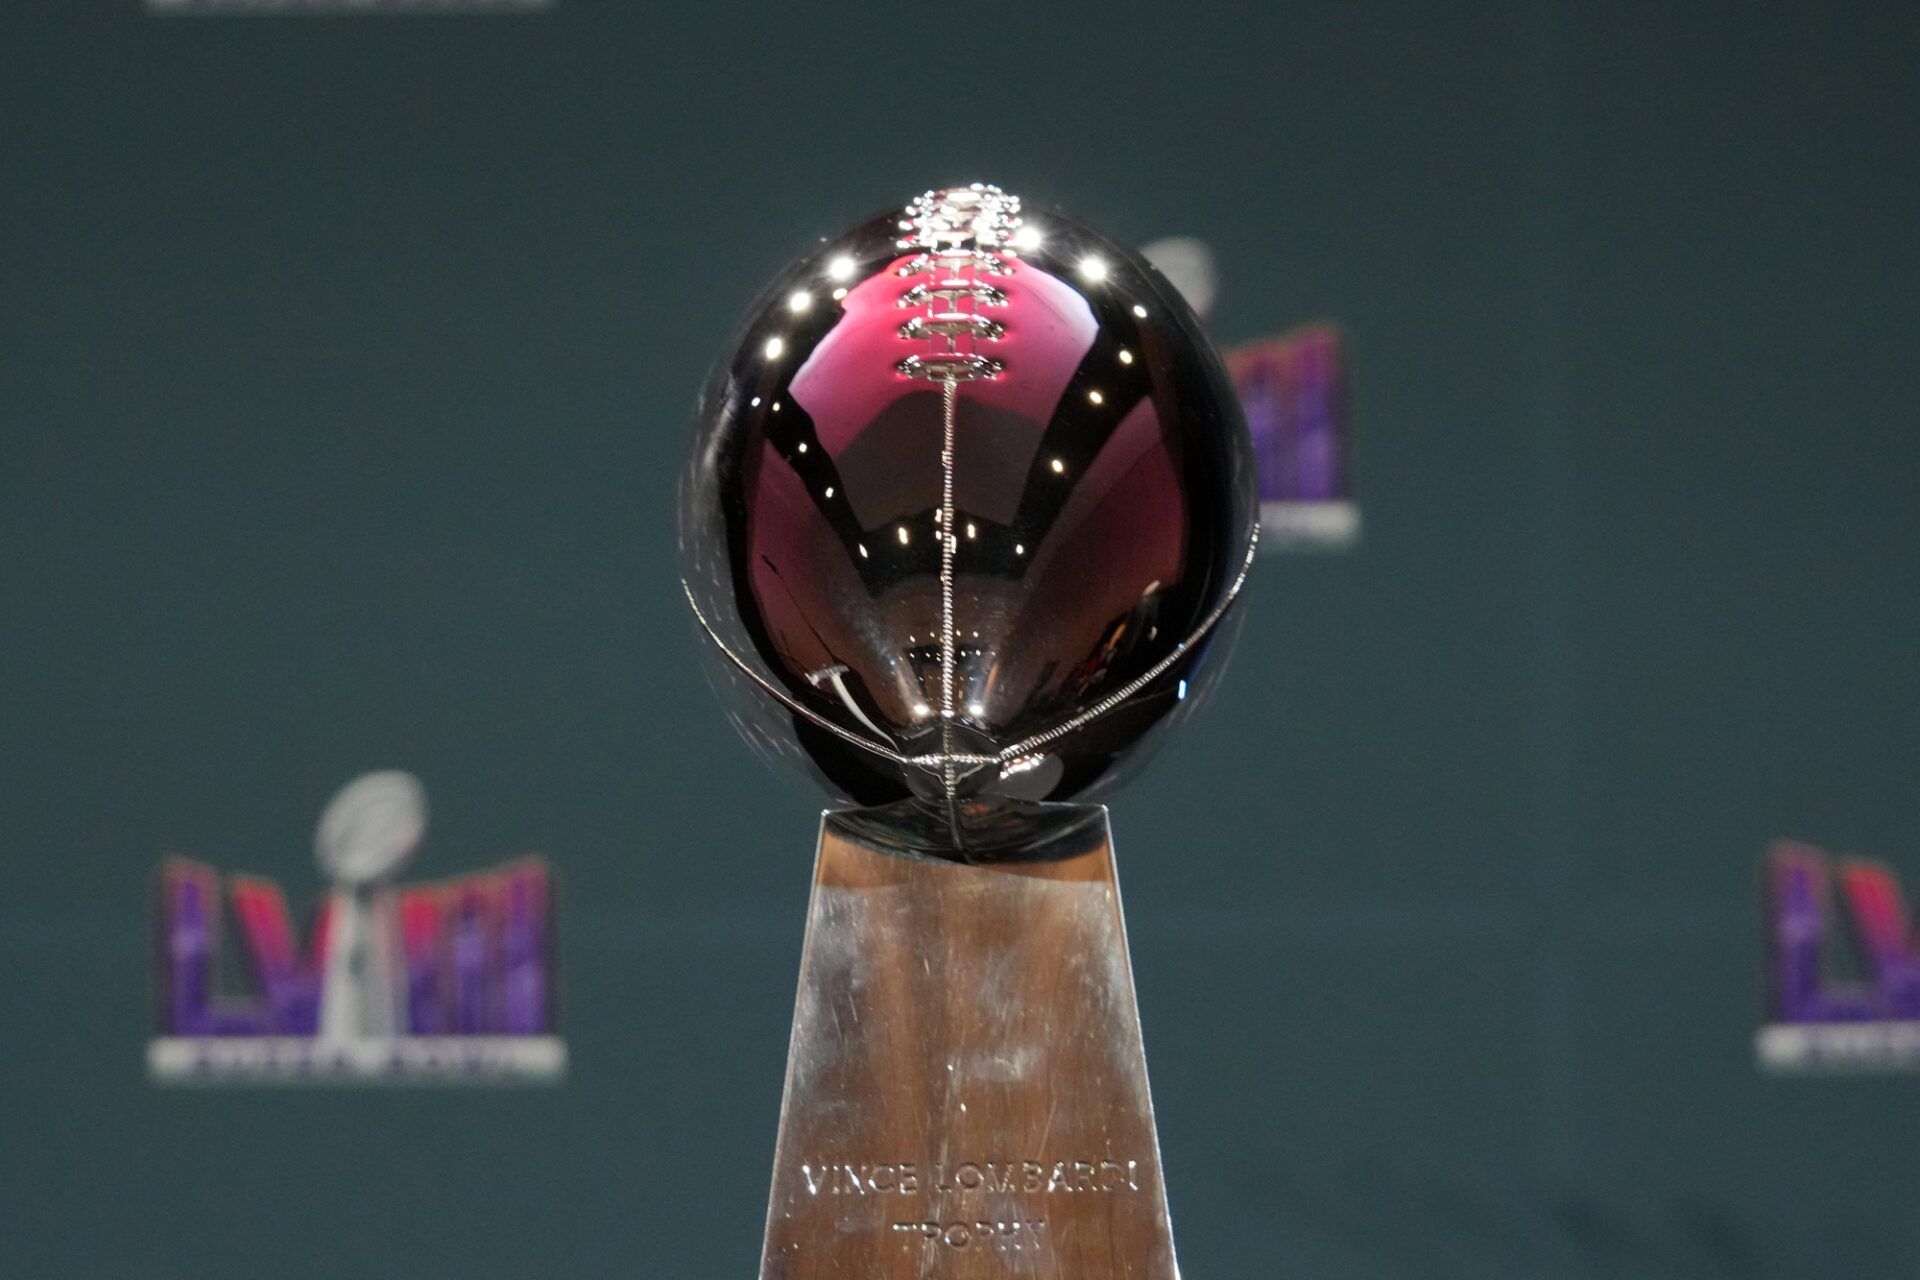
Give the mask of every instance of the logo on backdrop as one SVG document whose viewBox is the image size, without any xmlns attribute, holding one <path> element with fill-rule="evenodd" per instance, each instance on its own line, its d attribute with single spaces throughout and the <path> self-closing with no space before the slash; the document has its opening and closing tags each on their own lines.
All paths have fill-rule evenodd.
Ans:
<svg viewBox="0 0 1920 1280">
<path fill-rule="evenodd" d="M 396 884 L 394 878 L 420 845 L 428 817 L 424 789 L 411 774 L 391 771 L 366 774 L 343 787 L 325 807 L 315 835 L 316 862 L 331 886 L 313 915 L 304 949 L 296 938 L 284 893 L 273 881 L 175 858 L 159 870 L 156 901 L 157 1034 L 149 1046 L 149 1072 L 162 1082 L 541 1081 L 558 1077 L 567 1056 L 554 1022 L 552 880 L 546 861 L 533 856 L 439 883 Z"/>
<path fill-rule="evenodd" d="M 1240 400 L 1254 447 L 1260 503 L 1261 552 L 1297 553 L 1348 549 L 1357 542 L 1362 522 L 1352 483 L 1352 430 L 1348 399 L 1346 342 L 1338 326 L 1322 321 L 1228 349 L 1223 358 Z M 1202 240 L 1182 236 L 1161 239 L 1144 246 L 1143 255 L 1172 283 L 1202 320 L 1208 316 L 1217 295 L 1219 277 L 1212 252 Z"/>
<path fill-rule="evenodd" d="M 1755 1040 L 1759 1063 L 1774 1071 L 1920 1069 L 1920 940 L 1911 929 L 1899 880 L 1887 866 L 1861 858 L 1831 858 L 1812 846 L 1782 840 L 1770 850 L 1765 871 L 1766 951 L 1766 1022 Z"/>
<path fill-rule="evenodd" d="M 292 14 L 324 13 L 328 14 L 435 13 L 511 13 L 541 11 L 552 7 L 556 0 L 145 0 L 146 12 L 156 15 Z"/>
</svg>

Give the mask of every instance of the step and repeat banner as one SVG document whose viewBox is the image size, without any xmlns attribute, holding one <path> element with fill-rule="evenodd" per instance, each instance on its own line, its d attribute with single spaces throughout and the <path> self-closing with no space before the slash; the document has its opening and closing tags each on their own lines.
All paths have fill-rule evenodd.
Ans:
<svg viewBox="0 0 1920 1280">
<path fill-rule="evenodd" d="M 1415 5 L 919 9 L 555 0 L 77 0 L 0 12 L 0 963 L 0 1276 L 150 1278 L 752 1274 L 765 1232 L 820 793 L 753 758 L 711 690 L 680 566 L 679 485 L 715 356 L 765 343 L 747 317 L 775 315 L 798 337 L 847 299 L 835 271 L 758 296 L 828 236 L 934 190 L 1013 192 L 1134 247 L 1212 345 L 1249 430 L 1261 535 L 1217 644 L 1233 659 L 1150 769 L 1110 799 L 1168 1206 L 1190 1275 L 1909 1277 L 1920 1259 L 1920 948 L 1904 894 L 1920 877 L 1920 436 L 1909 421 L 1919 397 L 1919 29 L 1893 4 L 1838 15 L 1540 2 L 1454 13 Z M 1139 1193 L 1143 1170 L 1101 1152 L 892 1152 L 788 1168 L 792 1193 L 868 1197 L 995 1185 L 1055 1198 Z M 1013 361 L 1025 316 L 938 225 L 908 222 L 925 256 L 899 336 Z M 900 1212 L 929 1266 L 1023 1268 L 1035 1257 L 1032 1217 L 954 1222 Z M 962 492 L 913 526 L 952 560 L 975 535 Z M 920 677 L 978 658 L 946 625 L 906 651 Z M 839 665 L 804 689 L 868 714 L 863 673 Z M 1166 353 L 1124 344 L 1086 411 Z M 1082 260 L 1076 290 L 1132 263 Z"/>
</svg>

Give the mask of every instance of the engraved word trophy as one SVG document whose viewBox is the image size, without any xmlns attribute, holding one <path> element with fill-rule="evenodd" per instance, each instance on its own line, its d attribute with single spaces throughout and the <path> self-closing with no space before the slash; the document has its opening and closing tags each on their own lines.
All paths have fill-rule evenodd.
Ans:
<svg viewBox="0 0 1920 1280">
<path fill-rule="evenodd" d="M 1214 672 L 1257 539 L 1251 447 L 1229 380 L 1187 303 L 1144 259 L 1064 215 L 1029 211 L 1000 189 L 979 184 L 933 191 L 825 242 L 778 277 L 708 387 L 681 496 L 686 589 L 738 727 L 758 749 L 802 764 L 846 804 L 826 812 L 819 842 L 761 1266 L 762 1280 L 1044 1277 L 1169 1280 L 1177 1274 L 1105 808 L 1093 803 L 1141 759 L 1150 731 L 1189 712 Z"/>
</svg>

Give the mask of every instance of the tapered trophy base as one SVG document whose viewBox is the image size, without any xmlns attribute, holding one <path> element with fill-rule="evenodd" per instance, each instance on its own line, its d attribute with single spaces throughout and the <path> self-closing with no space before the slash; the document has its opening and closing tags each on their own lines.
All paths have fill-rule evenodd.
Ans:
<svg viewBox="0 0 1920 1280">
<path fill-rule="evenodd" d="M 858 814 L 828 814 L 823 824 L 794 1022 L 761 1273 L 762 1280 L 997 1280 L 1001 1277 L 1067 1277 L 1073 1280 L 1173 1280 L 1177 1273 L 1106 813 L 1085 808 L 1048 845 L 1017 860 L 971 865 L 901 852 L 876 839 Z"/>
</svg>

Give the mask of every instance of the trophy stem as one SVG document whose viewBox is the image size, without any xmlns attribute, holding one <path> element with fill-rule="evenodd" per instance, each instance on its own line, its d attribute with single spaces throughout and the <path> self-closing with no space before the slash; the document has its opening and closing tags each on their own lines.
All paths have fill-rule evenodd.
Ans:
<svg viewBox="0 0 1920 1280">
<path fill-rule="evenodd" d="M 987 1280 L 1002 1277 L 1066 1277 L 1072 1280 L 1175 1280 L 1177 1273 L 1108 824 L 1103 810 L 1089 810 L 1069 832 L 1020 861 L 970 865 L 895 851 L 862 836 L 857 814 L 828 814 L 823 823 L 800 977 L 760 1280 Z"/>
</svg>

